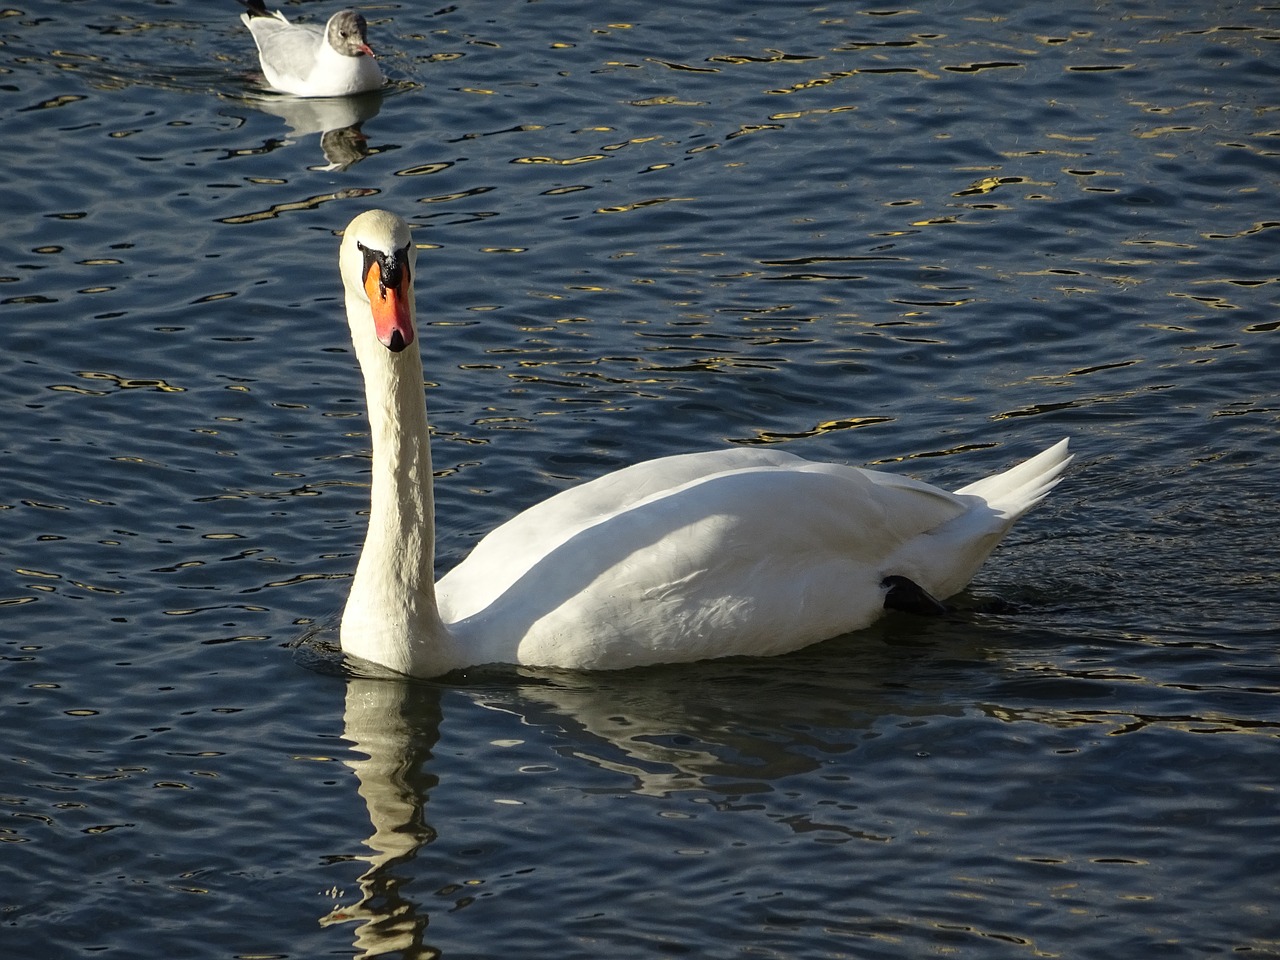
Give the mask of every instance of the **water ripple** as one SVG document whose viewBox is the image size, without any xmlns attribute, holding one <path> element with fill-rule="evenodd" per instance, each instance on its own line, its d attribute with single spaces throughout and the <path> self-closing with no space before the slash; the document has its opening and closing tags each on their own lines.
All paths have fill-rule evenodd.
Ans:
<svg viewBox="0 0 1280 960">
<path fill-rule="evenodd" d="M 53 959 L 103 951 L 148 956 L 495 953 L 740 955 L 1065 954 L 1082 957 L 1276 951 L 1263 892 L 1276 876 L 1271 758 L 1279 720 L 1273 609 L 1279 518 L 1269 466 L 1278 416 L 1274 246 L 1275 68 L 1275 11 L 1178 3 L 1133 17 L 1090 3 L 991 12 L 972 2 L 936 9 L 715 5 L 699 11 L 579 3 L 366 11 L 390 86 L 367 99 L 300 103 L 264 90 L 236 8 L 44 1 L 0 15 L 0 106 L 9 140 L 0 294 L 5 319 L 1 590 L 10 749 L 0 758 L 5 937 Z M 778 661 L 739 661 L 586 678 L 550 671 L 479 671 L 427 685 L 360 677 L 331 643 L 366 521 L 370 442 L 335 269 L 338 230 L 368 205 L 389 206 L 413 222 L 436 466 L 441 570 L 515 510 L 577 481 L 648 456 L 733 444 L 765 444 L 957 486 L 1069 433 L 1079 457 L 1068 479 L 1016 531 L 947 618 L 901 618 Z"/>
</svg>

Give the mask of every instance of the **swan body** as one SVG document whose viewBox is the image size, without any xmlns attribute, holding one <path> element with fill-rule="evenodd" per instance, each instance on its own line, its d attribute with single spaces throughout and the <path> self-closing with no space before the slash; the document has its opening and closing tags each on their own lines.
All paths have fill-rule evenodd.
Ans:
<svg viewBox="0 0 1280 960">
<path fill-rule="evenodd" d="M 813 462 L 773 449 L 741 448 L 666 457 L 630 466 L 552 496 L 494 529 L 450 572 L 435 583 L 432 472 L 420 357 L 412 283 L 417 257 L 404 220 L 384 211 L 369 211 L 352 220 L 343 237 L 340 258 L 351 336 L 366 384 L 373 452 L 370 525 L 341 622 L 343 651 L 404 674 L 428 677 L 475 664 L 508 663 L 587 669 L 610 669 L 729 656 L 779 654 L 870 625 L 882 615 L 895 582 L 917 586 L 926 596 L 946 598 L 962 589 L 1015 521 L 1055 487 L 1070 458 L 1066 439 L 1026 462 L 951 493 L 912 479 L 838 464 Z"/>
<path fill-rule="evenodd" d="M 383 86 L 383 77 L 367 41 L 365 18 L 352 10 L 342 10 L 332 16 L 324 26 L 291 23 L 279 10 L 269 14 L 262 0 L 240 0 L 249 9 L 240 16 L 255 40 L 265 80 L 276 90 L 302 97 L 336 97 L 371 91 Z"/>
</svg>

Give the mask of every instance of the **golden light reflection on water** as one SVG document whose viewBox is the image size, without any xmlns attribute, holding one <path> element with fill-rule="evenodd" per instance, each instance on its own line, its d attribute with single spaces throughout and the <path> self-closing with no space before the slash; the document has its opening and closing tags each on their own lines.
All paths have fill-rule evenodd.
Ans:
<svg viewBox="0 0 1280 960">
<path fill-rule="evenodd" d="M 983 706 L 984 711 L 995 718 L 1008 723 L 1034 722 L 1064 729 L 1096 727 L 1107 737 L 1128 735 L 1154 729 L 1165 729 L 1200 735 L 1259 735 L 1271 738 L 1280 737 L 1280 724 L 1216 712 L 1206 712 L 1202 714 L 1145 714 L 1113 709 L 1093 709 L 1038 707 L 1013 707 L 989 704 Z M 1064 675 L 1063 680 L 1087 679 L 1100 684 L 1124 686 L 1134 684 L 1162 684 L 1147 678 L 1104 673 L 1091 673 L 1087 675 Z"/>
<path fill-rule="evenodd" d="M 517 164 L 534 164 L 564 166 L 573 166 L 608 159 L 606 154 L 589 154 L 561 159 L 546 156 L 514 157 L 511 162 Z"/>
<path fill-rule="evenodd" d="M 751 438 L 734 438 L 732 442 L 749 445 L 762 445 L 787 442 L 800 439 L 816 437 L 821 435 L 893 422 L 895 418 L 882 416 L 866 416 L 862 417 L 851 417 L 821 422 L 806 430 L 786 432 L 760 430 Z"/>
<path fill-rule="evenodd" d="M 172 384 L 161 378 L 133 378 L 105 372 L 93 371 L 77 371 L 76 375 L 90 381 L 110 383 L 117 390 L 153 390 L 163 393 L 178 393 L 185 392 L 186 388 Z M 75 393 L 88 396 L 104 396 L 113 391 L 105 389 L 92 389 L 78 385 L 62 384 L 55 384 L 48 387 L 51 391 Z"/>
<path fill-rule="evenodd" d="M 600 214 L 626 213 L 668 203 L 693 202 L 699 198 L 693 197 L 683 197 L 669 196 L 667 197 L 655 197 L 637 201 L 631 203 L 597 208 L 594 212 Z"/>
<path fill-rule="evenodd" d="M 240 225 L 278 218 L 284 214 L 315 210 L 325 204 L 338 201 L 370 197 L 377 195 L 380 191 L 369 188 L 347 188 L 335 192 L 310 196 L 301 200 L 276 203 L 262 210 L 219 218 L 218 222 L 233 225 Z"/>
</svg>

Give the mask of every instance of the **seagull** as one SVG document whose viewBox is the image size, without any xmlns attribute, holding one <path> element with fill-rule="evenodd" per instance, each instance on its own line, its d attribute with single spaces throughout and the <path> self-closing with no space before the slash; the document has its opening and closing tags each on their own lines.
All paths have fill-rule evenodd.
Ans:
<svg viewBox="0 0 1280 960">
<path fill-rule="evenodd" d="M 276 90 L 301 97 L 335 97 L 366 92 L 380 88 L 385 82 L 366 38 L 366 22 L 363 16 L 351 9 L 344 9 L 334 14 L 323 28 L 315 25 L 290 23 L 280 11 L 268 12 L 263 0 L 239 0 L 248 9 L 240 18 L 250 31 L 258 48 L 260 63 L 267 82 Z"/>
</svg>

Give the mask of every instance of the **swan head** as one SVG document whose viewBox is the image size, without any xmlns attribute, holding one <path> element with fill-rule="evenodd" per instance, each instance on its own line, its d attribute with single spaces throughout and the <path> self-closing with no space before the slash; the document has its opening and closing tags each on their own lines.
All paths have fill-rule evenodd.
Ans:
<svg viewBox="0 0 1280 960">
<path fill-rule="evenodd" d="M 346 293 L 352 338 L 358 349 L 372 338 L 393 353 L 399 353 L 414 342 L 415 335 L 415 315 L 413 277 L 416 270 L 416 248 L 412 241 L 408 225 L 402 218 L 384 210 L 369 210 L 354 218 L 345 230 L 340 251 L 340 268 Z"/>
</svg>

